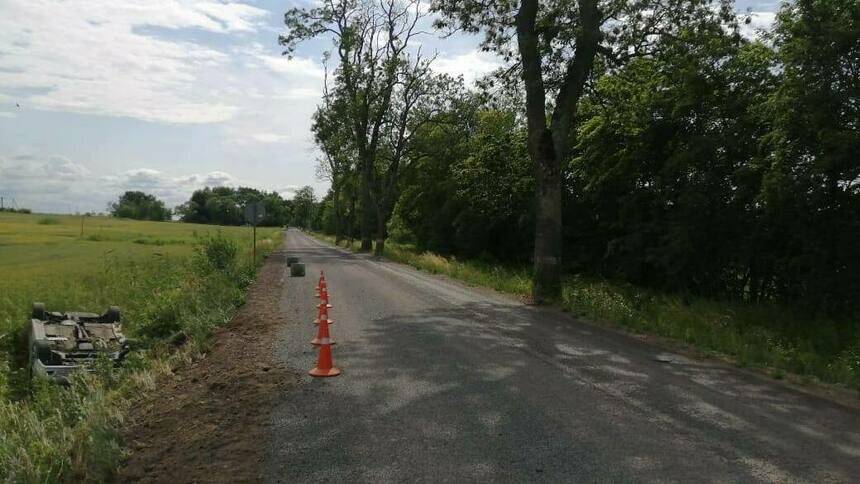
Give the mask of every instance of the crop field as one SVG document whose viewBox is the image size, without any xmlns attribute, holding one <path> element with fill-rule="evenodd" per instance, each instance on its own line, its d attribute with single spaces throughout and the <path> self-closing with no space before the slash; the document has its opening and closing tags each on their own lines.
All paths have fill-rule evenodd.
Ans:
<svg viewBox="0 0 860 484">
<path fill-rule="evenodd" d="M 139 298 L 148 298 L 148 294 L 137 294 L 120 284 L 112 284 L 112 277 L 120 277 L 116 270 L 132 266 L 138 269 L 148 266 L 162 266 L 187 259 L 200 239 L 219 233 L 236 242 L 250 263 L 251 232 L 248 228 L 160 222 L 146 222 L 97 217 L 83 218 L 77 216 L 0 213 L 0 335 L 22 326 L 34 301 L 46 302 L 48 308 L 84 310 L 101 313 L 110 305 L 128 306 L 137 304 Z M 272 243 L 273 229 L 260 229 L 257 242 L 266 245 Z"/>
<path fill-rule="evenodd" d="M 226 227 L 166 222 L 145 222 L 101 217 L 0 213 L 0 430 L 0 475 L 14 476 L 16 481 L 74 480 L 82 475 L 107 477 L 117 467 L 121 452 L 116 433 L 124 404 L 138 389 L 142 374 L 167 362 L 177 336 L 196 345 L 206 341 L 211 329 L 229 319 L 243 300 L 245 287 L 254 279 L 255 267 L 279 241 L 280 228 L 257 229 L 257 262 L 252 264 L 252 231 L 247 227 Z M 34 301 L 44 302 L 49 310 L 74 310 L 101 313 L 113 304 L 122 308 L 124 332 L 146 343 L 133 368 L 89 378 L 69 391 L 30 384 L 27 372 L 27 350 L 24 333 Z M 95 455 L 106 462 L 89 461 Z M 79 418 L 92 412 L 91 418 Z"/>
</svg>

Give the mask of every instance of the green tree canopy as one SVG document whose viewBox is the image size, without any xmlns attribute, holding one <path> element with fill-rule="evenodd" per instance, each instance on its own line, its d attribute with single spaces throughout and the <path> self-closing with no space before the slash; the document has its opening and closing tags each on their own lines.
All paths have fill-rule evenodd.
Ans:
<svg viewBox="0 0 860 484">
<path fill-rule="evenodd" d="M 176 210 L 182 221 L 194 223 L 226 225 L 243 225 L 249 222 L 245 220 L 244 207 L 250 203 L 262 202 L 265 209 L 265 217 L 257 225 L 266 226 L 282 226 L 290 223 L 291 215 L 291 204 L 275 192 L 268 192 L 246 187 L 207 187 L 194 192 L 189 201 L 180 206 Z"/>
<path fill-rule="evenodd" d="M 171 219 L 171 211 L 165 207 L 164 202 L 158 199 L 153 195 L 138 191 L 127 191 L 115 202 L 111 203 L 108 207 L 109 212 L 116 217 L 140 220 L 165 221 Z"/>
</svg>

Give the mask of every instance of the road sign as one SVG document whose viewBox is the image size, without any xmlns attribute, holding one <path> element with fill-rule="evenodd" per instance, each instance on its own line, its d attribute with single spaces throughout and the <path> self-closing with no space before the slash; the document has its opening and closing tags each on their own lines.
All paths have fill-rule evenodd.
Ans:
<svg viewBox="0 0 860 484">
<path fill-rule="evenodd" d="M 261 202 L 251 202 L 246 205 L 244 211 L 246 221 L 255 227 L 265 216 L 265 205 Z"/>
<path fill-rule="evenodd" d="M 263 202 L 251 202 L 246 205 L 244 211 L 246 221 L 252 225 L 253 229 L 252 255 L 253 259 L 252 266 L 256 264 L 256 227 L 260 221 L 262 221 L 265 216 L 265 208 Z"/>
</svg>

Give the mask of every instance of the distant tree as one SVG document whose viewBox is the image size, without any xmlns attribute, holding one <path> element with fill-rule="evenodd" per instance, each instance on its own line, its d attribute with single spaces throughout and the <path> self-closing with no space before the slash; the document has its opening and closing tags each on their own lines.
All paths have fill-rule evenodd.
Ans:
<svg viewBox="0 0 860 484">
<path fill-rule="evenodd" d="M 345 227 L 345 202 L 357 195 L 351 189 L 350 178 L 357 176 L 357 154 L 351 139 L 352 133 L 348 122 L 344 122 L 347 112 L 344 99 L 333 96 L 328 89 L 328 72 L 326 69 L 326 82 L 324 89 L 323 104 L 319 106 L 313 117 L 312 129 L 315 141 L 324 155 L 318 160 L 317 171 L 317 179 L 329 181 L 331 187 L 329 195 L 331 208 L 326 215 L 327 219 L 326 226 L 330 226 L 337 242 L 341 241 Z"/>
<path fill-rule="evenodd" d="M 224 225 L 242 225 L 248 223 L 244 216 L 244 208 L 250 203 L 263 203 L 265 210 L 265 217 L 257 224 L 263 226 L 280 226 L 289 224 L 291 216 L 291 204 L 274 191 L 270 193 L 247 187 L 234 188 L 230 187 L 207 187 L 194 192 L 189 201 L 176 208 L 177 213 L 183 222 Z"/>
<path fill-rule="evenodd" d="M 158 199 L 154 196 L 140 191 L 126 191 L 117 202 L 111 203 L 108 208 L 109 212 L 115 217 L 139 220 L 166 221 L 171 219 L 171 210 L 166 208 L 164 202 Z"/>
<path fill-rule="evenodd" d="M 314 228 L 314 222 L 317 215 L 317 201 L 312 187 L 305 186 L 297 191 L 292 201 L 293 205 L 293 216 L 292 223 L 296 226 L 303 228 Z"/>
<path fill-rule="evenodd" d="M 430 69 L 433 58 L 424 57 L 420 49 L 410 50 L 422 33 L 419 22 L 428 15 L 420 0 L 393 0 L 379 1 L 333 0 L 311 8 L 293 8 L 284 15 L 288 33 L 278 38 L 287 55 L 292 55 L 299 44 L 321 36 L 331 36 L 338 62 L 333 90 L 326 89 L 325 111 L 336 111 L 338 115 L 335 119 L 347 124 L 333 130 L 318 114 L 315 129 L 318 143 L 327 154 L 337 155 L 329 151 L 332 131 L 346 135 L 357 160 L 360 195 L 362 250 L 370 251 L 375 231 L 377 254 L 383 251 L 387 223 L 396 201 L 396 186 L 408 157 L 405 149 L 410 133 L 416 122 L 415 113 L 428 111 L 419 107 L 430 93 L 440 87 Z"/>
</svg>

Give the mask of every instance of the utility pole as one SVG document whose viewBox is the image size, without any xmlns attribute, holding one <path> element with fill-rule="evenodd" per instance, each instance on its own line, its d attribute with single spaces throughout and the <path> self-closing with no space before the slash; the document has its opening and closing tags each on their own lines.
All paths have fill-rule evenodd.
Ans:
<svg viewBox="0 0 860 484">
<path fill-rule="evenodd" d="M 252 252 L 253 256 L 252 263 L 252 267 L 256 267 L 256 229 L 257 225 L 265 216 L 265 208 L 262 202 L 252 202 L 246 205 L 244 209 L 245 216 L 245 220 L 252 225 L 252 247 L 253 245 Z"/>
</svg>

